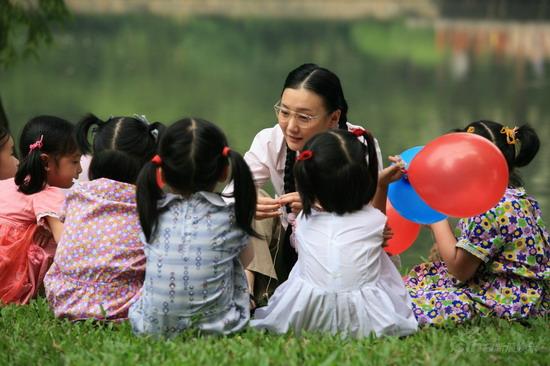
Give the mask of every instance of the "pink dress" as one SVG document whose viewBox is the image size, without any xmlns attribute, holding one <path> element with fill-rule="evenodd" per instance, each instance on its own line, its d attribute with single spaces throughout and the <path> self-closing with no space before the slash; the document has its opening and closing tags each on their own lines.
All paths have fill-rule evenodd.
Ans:
<svg viewBox="0 0 550 366">
<path fill-rule="evenodd" d="M 122 319 L 127 317 L 128 309 L 142 287 L 145 268 L 145 257 L 143 251 L 143 244 L 140 238 L 141 232 L 136 206 L 134 185 L 103 178 L 77 184 L 67 197 L 65 208 L 66 216 L 63 236 L 60 240 L 53 265 L 48 272 L 44 281 L 47 298 L 57 317 L 64 317 L 74 320 L 91 318 L 96 319 Z"/>
<path fill-rule="evenodd" d="M 56 246 L 46 221 L 47 216 L 58 217 L 63 205 L 64 197 L 63 191 L 59 188 L 48 186 L 38 193 L 27 195 L 18 191 L 18 187 L 12 178 L 0 181 L 0 302 L 7 304 L 11 303 L 22 304 L 28 303 L 31 298 L 35 297 L 41 285 L 45 274 L 52 262 Z"/>
</svg>

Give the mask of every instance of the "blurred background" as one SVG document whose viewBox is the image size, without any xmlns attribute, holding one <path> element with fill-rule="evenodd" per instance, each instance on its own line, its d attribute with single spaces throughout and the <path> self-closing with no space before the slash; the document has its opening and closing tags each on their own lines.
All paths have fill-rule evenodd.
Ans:
<svg viewBox="0 0 550 366">
<path fill-rule="evenodd" d="M 51 25 L 52 42 L 33 48 L 35 56 L 12 59 L 0 71 L 0 93 L 3 110 L 16 137 L 26 120 L 37 114 L 54 114 L 76 122 L 84 113 L 92 112 L 99 116 L 145 114 L 150 121 L 173 122 L 184 116 L 197 116 L 213 121 L 223 128 L 235 149 L 245 153 L 257 131 L 276 124 L 272 107 L 279 97 L 287 72 L 303 63 L 313 62 L 332 70 L 340 77 L 349 106 L 349 120 L 370 129 L 379 140 L 384 155 L 397 154 L 410 147 L 424 144 L 452 128 L 465 126 L 471 120 L 490 119 L 512 126 L 529 123 L 537 130 L 543 146 L 533 163 L 523 170 L 527 190 L 539 200 L 548 220 L 550 205 L 550 149 L 547 143 L 550 134 L 550 0 L 473 1 L 395 0 L 64 0 L 69 15 Z M 402 256 L 406 267 L 418 263 L 431 246 L 431 238 L 424 228 L 415 245 Z M 40 1 L 1 0 L 28 7 L 39 6 Z"/>
</svg>

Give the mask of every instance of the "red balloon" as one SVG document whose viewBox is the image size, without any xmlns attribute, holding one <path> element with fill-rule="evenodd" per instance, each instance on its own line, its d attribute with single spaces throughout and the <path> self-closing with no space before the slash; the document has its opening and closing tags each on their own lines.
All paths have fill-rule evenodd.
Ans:
<svg viewBox="0 0 550 366">
<path fill-rule="evenodd" d="M 391 228 L 394 233 L 393 237 L 387 242 L 388 246 L 384 248 L 386 252 L 392 255 L 396 255 L 402 253 L 410 247 L 419 235 L 420 228 L 420 224 L 415 223 L 404 218 L 394 209 L 389 200 L 387 200 L 386 207 L 387 225 Z"/>
<path fill-rule="evenodd" d="M 460 217 L 471 217 L 485 212 L 497 204 L 503 195 L 508 183 L 508 169 L 506 161 L 500 150 L 488 139 L 472 133 L 451 133 L 442 136 L 430 142 L 414 157 L 409 166 L 408 177 L 413 188 L 428 205 L 435 210 L 449 216 Z"/>
</svg>

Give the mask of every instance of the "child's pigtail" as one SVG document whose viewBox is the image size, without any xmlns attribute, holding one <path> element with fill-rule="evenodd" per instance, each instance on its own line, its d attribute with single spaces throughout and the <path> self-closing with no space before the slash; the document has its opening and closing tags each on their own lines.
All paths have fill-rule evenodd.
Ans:
<svg viewBox="0 0 550 366">
<path fill-rule="evenodd" d="M 308 173 L 307 164 L 313 164 L 310 157 L 307 162 L 306 160 L 297 161 L 294 166 L 294 175 L 296 179 L 297 189 L 299 193 L 302 203 L 302 210 L 303 214 L 307 217 L 311 214 L 311 210 L 315 202 L 316 198 L 313 192 L 315 191 L 313 186 L 311 177 Z M 315 170 L 313 166 L 311 170 Z"/>
<path fill-rule="evenodd" d="M 514 161 L 514 165 L 518 167 L 522 167 L 527 165 L 531 162 L 538 152 L 540 147 L 540 141 L 538 136 L 536 132 L 533 128 L 528 125 L 522 125 L 517 129 L 516 136 L 520 143 L 519 151 L 518 151 Z"/>
<path fill-rule="evenodd" d="M 163 192 L 159 184 L 161 184 L 161 178 L 160 169 L 162 163 L 159 156 L 156 154 L 152 161 L 146 163 L 143 167 L 136 181 L 137 188 L 136 193 L 137 207 L 141 226 L 148 243 L 155 232 L 158 223 L 159 211 L 157 204 L 157 201 L 161 199 L 163 195 Z"/>
<path fill-rule="evenodd" d="M 256 209 L 257 194 L 255 185 L 249 167 L 241 155 L 225 146 L 222 154 L 230 159 L 232 174 L 232 178 L 234 182 L 235 211 L 237 224 L 245 232 L 252 236 L 259 237 L 259 235 L 252 227 L 252 222 Z"/>
<path fill-rule="evenodd" d="M 43 142 L 43 134 L 35 143 L 28 147 L 28 152 L 24 158 L 20 162 L 14 180 L 19 187 L 19 191 L 25 194 L 31 194 L 39 192 L 44 188 L 47 180 L 47 173 L 43 162 L 41 158 L 42 151 L 41 150 Z M 24 148 L 20 147 L 22 157 L 25 152 L 26 152 Z"/>
<path fill-rule="evenodd" d="M 87 155 L 92 154 L 92 147 L 89 141 L 88 137 L 90 129 L 93 125 L 98 127 L 102 125 L 103 121 L 99 119 L 99 118 L 92 114 L 87 114 L 77 123 L 76 128 L 76 140 L 82 154 Z"/>
<path fill-rule="evenodd" d="M 370 178 L 372 183 L 366 187 L 366 196 L 371 198 L 375 195 L 377 187 L 378 181 L 378 172 L 379 174 L 378 165 L 378 159 L 375 144 L 374 138 L 369 131 L 365 130 L 363 136 L 365 140 L 366 144 L 368 164 L 368 170 Z"/>
</svg>

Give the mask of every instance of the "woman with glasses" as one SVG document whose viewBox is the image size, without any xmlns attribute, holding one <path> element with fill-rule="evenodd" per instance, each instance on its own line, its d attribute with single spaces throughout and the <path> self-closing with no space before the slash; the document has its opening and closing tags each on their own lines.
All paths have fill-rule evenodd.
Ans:
<svg viewBox="0 0 550 366">
<path fill-rule="evenodd" d="M 278 124 L 273 127 L 262 130 L 255 137 L 249 150 L 244 157 L 250 168 L 257 186 L 261 187 L 270 180 L 276 193 L 276 198 L 265 196 L 258 197 L 256 215 L 256 229 L 267 238 L 263 241 L 254 238 L 255 258 L 247 269 L 247 274 L 250 286 L 256 296 L 265 296 L 288 277 L 289 272 L 296 260 L 296 252 L 290 245 L 292 226 L 288 224 L 302 207 L 299 195 L 296 191 L 293 172 L 296 153 L 300 151 L 308 139 L 318 133 L 337 128 L 346 130 L 357 127 L 347 121 L 348 106 L 344 96 L 339 78 L 333 72 L 314 64 L 303 64 L 289 73 L 284 84 L 280 99 L 274 106 Z M 376 148 L 380 168 L 382 162 L 380 150 L 376 141 Z"/>
</svg>

